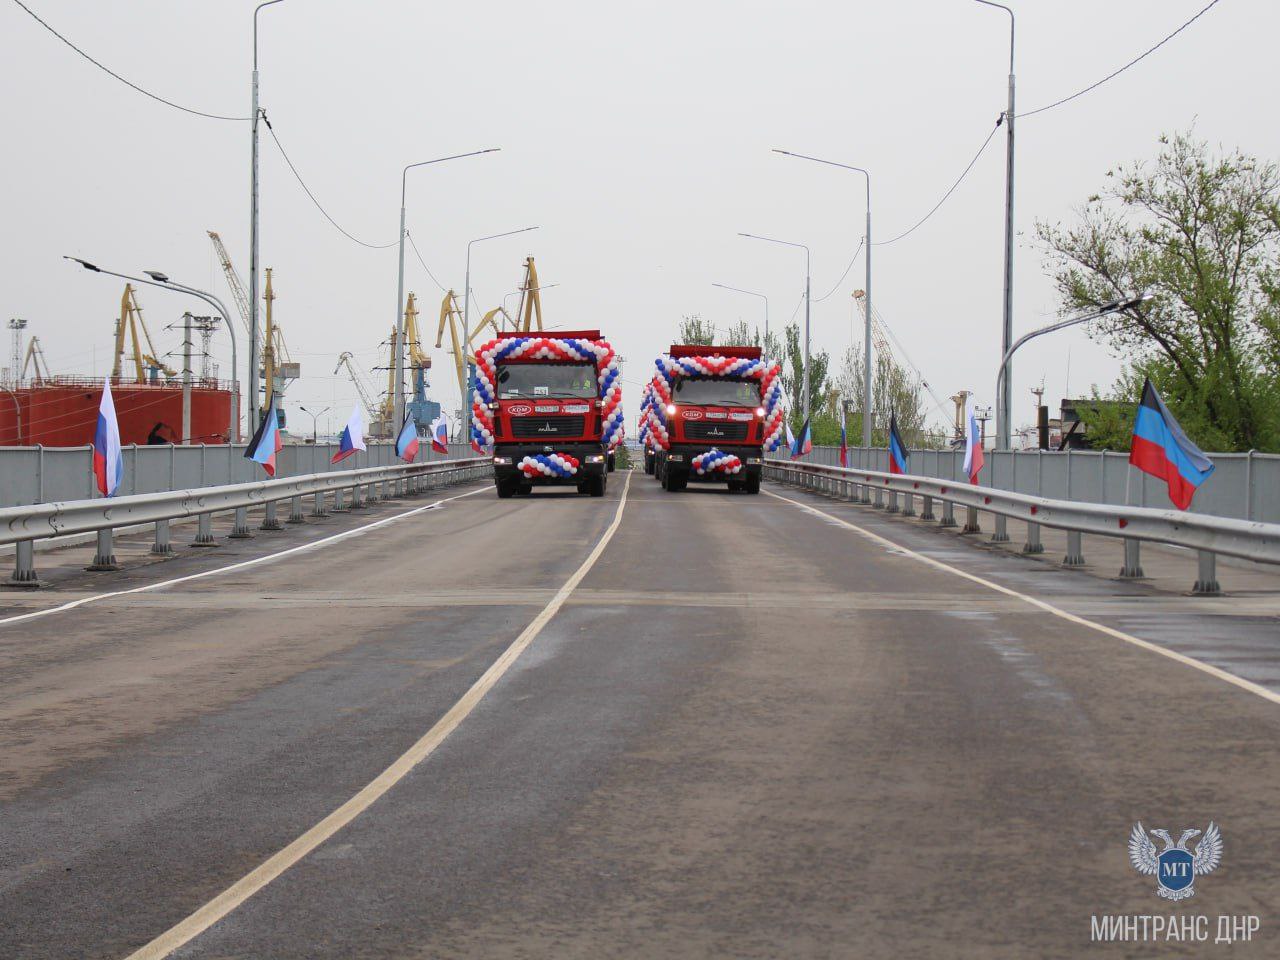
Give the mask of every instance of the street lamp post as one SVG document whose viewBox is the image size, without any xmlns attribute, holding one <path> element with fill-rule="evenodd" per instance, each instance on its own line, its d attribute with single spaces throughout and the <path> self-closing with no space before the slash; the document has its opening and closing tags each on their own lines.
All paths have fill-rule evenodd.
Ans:
<svg viewBox="0 0 1280 960">
<path fill-rule="evenodd" d="M 872 248 L 870 172 L 864 168 L 794 153 L 790 151 L 775 149 L 777 153 L 841 168 L 863 174 L 866 182 L 865 267 L 865 296 L 863 412 L 862 441 L 864 447 L 869 448 L 872 442 L 873 413 L 872 408 L 872 273 L 871 260 Z"/>
<path fill-rule="evenodd" d="M 267 0 L 255 7 L 253 18 L 253 61 L 251 91 L 251 192 L 249 272 L 250 330 L 250 381 L 248 425 L 251 432 L 255 432 L 258 425 L 258 394 L 260 378 L 259 341 L 258 277 L 259 269 L 259 118 L 258 23 L 258 14 L 264 7 L 278 3 L 283 0 Z"/>
<path fill-rule="evenodd" d="M 537 225 L 474 239 L 468 242 L 464 288 L 464 300 L 463 331 L 461 347 L 464 355 L 460 359 L 465 371 L 465 385 L 462 401 L 463 406 L 462 431 L 463 442 L 470 442 L 471 416 L 471 371 L 467 355 L 469 347 L 469 307 L 471 290 L 470 277 L 471 249 L 474 244 L 539 229 Z"/>
<path fill-rule="evenodd" d="M 809 247 L 804 244 L 740 232 L 739 236 L 760 240 L 803 249 L 806 255 L 805 315 L 803 346 L 803 411 L 806 422 L 810 419 L 810 275 L 811 256 Z"/>
<path fill-rule="evenodd" d="M 240 442 L 240 423 L 239 406 L 240 394 L 237 344 L 230 313 L 220 299 L 209 293 L 172 281 L 164 274 L 158 271 L 145 271 L 150 280 L 108 270 L 76 257 L 63 257 L 79 264 L 85 269 L 131 281 L 197 297 L 212 306 L 218 311 L 231 339 L 232 363 L 232 383 L 230 411 L 231 442 Z"/>
<path fill-rule="evenodd" d="M 764 326 L 762 346 L 768 343 L 769 332 L 769 320 L 768 297 L 763 294 L 723 284 L 713 282 L 711 286 L 761 298 L 764 302 Z"/>
<path fill-rule="evenodd" d="M 1015 117 L 1015 84 L 1014 61 L 1015 19 L 1014 12 L 1008 7 L 990 0 L 974 0 L 979 3 L 1006 11 L 1010 18 L 1009 70 L 1008 83 L 1008 103 L 1004 118 L 1007 136 L 1003 313 L 1002 344 L 1002 391 L 997 398 L 997 443 L 1000 449 L 1009 449 L 1011 444 L 1011 369 L 1008 361 L 1012 353 L 1012 306 L 1014 230 L 1013 218 L 1015 139 L 1014 129 Z"/>
<path fill-rule="evenodd" d="M 395 325 L 397 333 L 393 360 L 395 389 L 393 399 L 394 423 L 398 424 L 403 421 L 405 403 L 403 386 L 405 325 L 404 310 L 404 243 L 406 231 L 406 192 L 408 171 L 413 168 L 498 151 L 502 148 L 487 148 L 481 150 L 414 163 L 405 166 L 402 171 L 400 218 L 400 229 L 398 245 L 398 273 L 397 306 Z"/>
<path fill-rule="evenodd" d="M 299 409 L 313 417 L 313 447 L 317 444 L 318 440 L 317 433 L 317 425 L 318 417 L 332 408 L 326 407 L 316 413 L 309 410 L 304 406 L 299 403 Z"/>
</svg>

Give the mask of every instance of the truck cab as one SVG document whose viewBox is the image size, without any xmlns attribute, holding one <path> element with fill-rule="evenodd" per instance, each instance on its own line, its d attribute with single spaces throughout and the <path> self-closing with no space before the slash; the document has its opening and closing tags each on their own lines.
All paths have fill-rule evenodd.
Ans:
<svg viewBox="0 0 1280 960">
<path fill-rule="evenodd" d="M 564 485 L 577 487 L 578 492 L 598 497 L 605 494 L 611 445 L 621 425 L 620 388 L 616 384 L 616 361 L 612 350 L 597 330 L 557 333 L 554 337 L 514 334 L 493 340 L 477 351 L 476 394 L 473 405 L 477 444 L 492 447 L 495 485 L 499 498 L 530 494 L 535 486 Z"/>
<path fill-rule="evenodd" d="M 782 420 L 778 366 L 764 359 L 758 347 L 710 347 L 698 345 L 673 345 L 668 355 L 659 358 L 652 388 L 649 435 L 654 447 L 654 472 L 665 490 L 673 492 L 684 489 L 688 483 L 724 483 L 731 490 L 755 494 L 759 493 L 765 449 L 775 447 Z"/>
</svg>

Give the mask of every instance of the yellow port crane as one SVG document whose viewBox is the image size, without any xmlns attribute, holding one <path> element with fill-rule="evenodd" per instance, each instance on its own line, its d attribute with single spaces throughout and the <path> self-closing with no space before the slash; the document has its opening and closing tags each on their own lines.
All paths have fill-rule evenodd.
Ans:
<svg viewBox="0 0 1280 960">
<path fill-rule="evenodd" d="M 39 386 L 52 377 L 38 337 L 33 335 L 28 341 L 27 348 L 19 377 L 19 382 L 28 379 L 28 370 L 31 369 L 30 383 Z"/>
<path fill-rule="evenodd" d="M 380 407 L 373 402 L 371 390 L 365 382 L 363 375 L 355 364 L 353 354 L 345 350 L 339 357 L 334 370 L 335 377 L 345 366 L 361 402 L 364 407 L 371 422 L 377 419 L 379 415 Z"/>
<path fill-rule="evenodd" d="M 131 341 L 131 353 L 135 368 L 135 383 L 146 384 L 148 367 L 160 370 L 168 377 L 176 376 L 177 372 L 157 359 L 155 349 L 133 286 L 127 282 L 121 300 L 120 316 L 116 326 L 114 357 L 111 378 L 118 381 L 122 375 L 126 335 Z M 146 351 L 141 346 L 145 339 Z"/>
</svg>

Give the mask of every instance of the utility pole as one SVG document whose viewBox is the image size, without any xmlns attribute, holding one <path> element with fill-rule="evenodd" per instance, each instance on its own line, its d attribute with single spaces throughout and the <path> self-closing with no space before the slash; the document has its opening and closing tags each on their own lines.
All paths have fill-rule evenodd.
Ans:
<svg viewBox="0 0 1280 960">
<path fill-rule="evenodd" d="M 183 356 L 184 360 L 183 365 L 182 422 L 180 443 L 188 446 L 191 442 L 192 371 L 191 366 L 192 340 L 192 314 L 188 311 L 183 314 L 184 327 Z"/>
<path fill-rule="evenodd" d="M 11 362 L 8 378 L 12 387 L 16 388 L 20 386 L 22 355 L 22 331 L 28 326 L 28 321 L 24 319 L 14 318 L 8 322 L 8 326 L 12 333 Z"/>
</svg>

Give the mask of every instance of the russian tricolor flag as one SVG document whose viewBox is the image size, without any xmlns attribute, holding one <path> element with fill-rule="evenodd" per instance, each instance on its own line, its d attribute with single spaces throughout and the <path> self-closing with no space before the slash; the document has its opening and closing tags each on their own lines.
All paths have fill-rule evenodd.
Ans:
<svg viewBox="0 0 1280 960">
<path fill-rule="evenodd" d="M 842 404 L 841 411 L 841 434 L 839 450 L 839 463 L 842 468 L 848 468 L 848 453 L 845 414 Z"/>
<path fill-rule="evenodd" d="M 396 441 L 396 455 L 408 463 L 413 463 L 419 451 L 419 441 L 416 422 L 411 414 L 408 414 Z"/>
<path fill-rule="evenodd" d="M 430 426 L 432 441 L 432 449 L 436 452 L 447 455 L 449 451 L 448 446 L 448 427 L 446 418 L 442 411 Z"/>
<path fill-rule="evenodd" d="M 791 459 L 795 460 L 810 453 L 812 449 L 810 420 L 806 419 L 803 424 L 799 436 L 792 439 L 791 448 Z"/>
<path fill-rule="evenodd" d="M 896 413 L 891 413 L 888 442 L 889 456 L 889 472 L 893 474 L 906 474 L 908 471 L 909 453 L 900 435 L 896 419 Z"/>
<path fill-rule="evenodd" d="M 269 477 L 274 477 L 276 470 L 276 455 L 282 448 L 282 443 L 275 406 L 273 405 L 268 408 L 244 454 L 246 458 L 261 464 Z"/>
<path fill-rule="evenodd" d="M 123 476 L 123 464 L 118 423 L 108 378 L 104 383 L 93 444 L 93 467 L 98 489 L 102 495 L 110 497 L 116 493 Z"/>
<path fill-rule="evenodd" d="M 365 451 L 363 414 L 358 403 L 353 409 L 341 436 L 338 450 L 331 459 L 331 463 L 337 463 L 359 451 Z"/>
<path fill-rule="evenodd" d="M 964 467 L 965 473 L 970 483 L 976 485 L 985 461 L 980 428 L 977 423 L 975 405 L 971 403 L 966 409 L 965 430 L 965 450 Z"/>
<path fill-rule="evenodd" d="M 1148 378 L 1144 383 L 1142 398 L 1135 418 L 1129 463 L 1145 473 L 1166 481 L 1169 498 L 1179 509 L 1186 510 L 1190 505 L 1196 490 L 1216 469 L 1215 465 L 1185 434 Z"/>
</svg>

